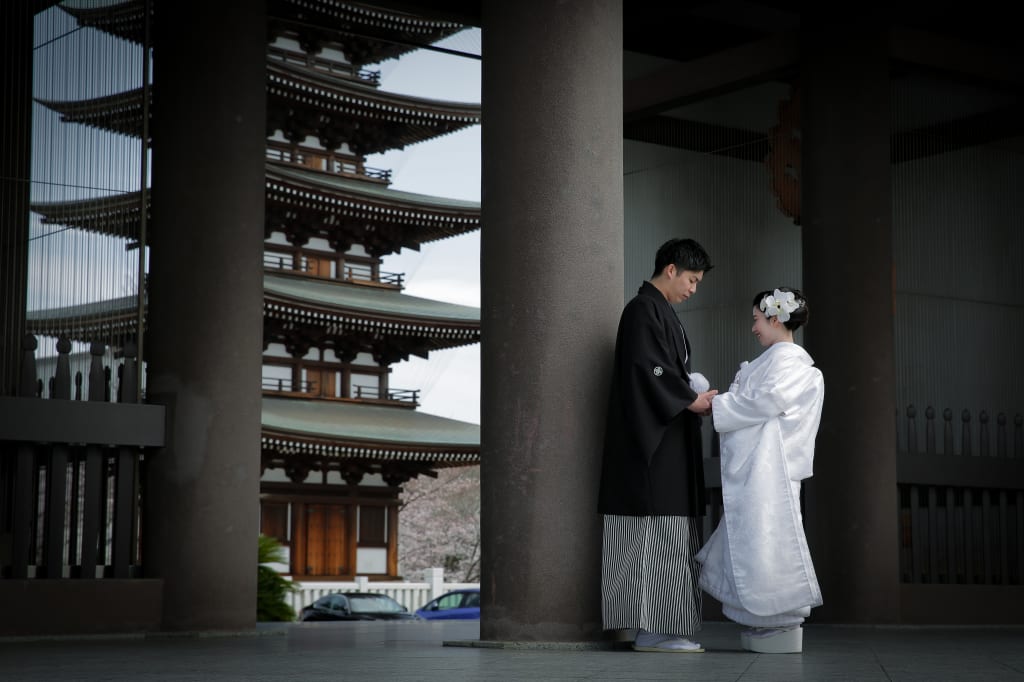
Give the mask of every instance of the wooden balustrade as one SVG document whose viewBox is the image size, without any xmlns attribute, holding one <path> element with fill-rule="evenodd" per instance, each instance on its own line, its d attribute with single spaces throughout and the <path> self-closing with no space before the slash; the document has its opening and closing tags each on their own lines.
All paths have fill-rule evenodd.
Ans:
<svg viewBox="0 0 1024 682">
<path fill-rule="evenodd" d="M 904 412 L 902 421 L 897 413 L 900 569 L 902 582 L 925 584 L 1021 585 L 1024 562 L 1024 418 L 1018 413 L 1010 420 L 1003 412 L 996 416 L 992 438 L 993 423 L 987 411 L 978 412 L 976 428 L 971 412 L 964 409 L 956 420 L 952 409 L 943 409 L 940 422 L 933 407 L 925 408 L 922 445 L 917 409 L 911 405 Z"/>
<path fill-rule="evenodd" d="M 86 400 L 82 400 L 83 377 L 79 371 L 72 382 L 69 358 L 71 343 L 65 339 L 58 341 L 55 375 L 48 379 L 49 397 L 44 399 L 41 380 L 36 376 L 36 338 L 29 336 L 24 340 L 19 397 L 0 397 L 0 410 L 6 417 L 0 430 L 0 576 L 7 578 L 136 578 L 141 561 L 139 531 L 142 520 L 141 493 L 145 448 L 164 445 L 164 407 L 137 403 L 137 361 L 134 344 L 125 343 L 122 363 L 118 368 L 117 403 L 110 403 L 112 370 L 102 365 L 106 347 L 93 342 Z"/>
</svg>

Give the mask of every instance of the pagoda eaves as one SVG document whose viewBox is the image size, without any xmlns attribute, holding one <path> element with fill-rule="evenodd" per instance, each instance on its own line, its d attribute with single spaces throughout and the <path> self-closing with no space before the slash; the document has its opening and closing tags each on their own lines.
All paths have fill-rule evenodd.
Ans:
<svg viewBox="0 0 1024 682">
<path fill-rule="evenodd" d="M 271 61 L 268 66 L 267 130 L 280 130 L 290 139 L 298 142 L 315 135 L 326 149 L 335 149 L 345 142 L 354 153 L 365 155 L 397 149 L 481 123 L 481 108 L 479 104 L 451 102 L 386 92 L 374 87 L 302 66 Z"/>
<path fill-rule="evenodd" d="M 315 54 L 325 47 L 340 49 L 352 63 L 358 65 L 370 64 L 394 58 L 457 33 L 465 28 L 463 24 L 426 18 L 380 8 L 332 0 L 269 0 L 269 26 L 268 37 L 270 41 L 282 36 L 294 38 L 308 53 Z M 57 5 L 76 19 L 80 26 L 93 28 L 141 45 L 144 40 L 144 3 L 140 0 L 116 1 L 104 4 L 86 1 L 65 0 Z"/>
<path fill-rule="evenodd" d="M 268 162 L 266 171 L 267 197 L 266 227 L 268 236 L 271 231 L 281 231 L 298 243 L 312 236 L 323 237 L 340 249 L 352 244 L 362 244 L 371 254 L 380 255 L 399 252 L 403 248 L 418 249 L 421 244 L 471 232 L 480 228 L 480 203 L 400 191 L 373 184 L 345 178 L 335 174 L 300 168 L 286 164 Z"/>
<path fill-rule="evenodd" d="M 299 276 L 264 273 L 264 324 L 267 342 L 280 341 L 290 345 L 300 336 L 337 349 L 342 356 L 367 351 L 379 356 L 407 356 L 412 354 L 424 357 L 430 351 L 478 343 L 480 339 L 480 314 L 477 308 L 410 296 L 393 289 L 369 287 Z M 114 330 L 124 333 L 132 331 L 137 322 L 137 297 L 130 296 L 59 308 L 28 311 L 27 328 L 32 333 L 83 341 L 102 339 Z"/>
<path fill-rule="evenodd" d="M 429 45 L 457 33 L 465 28 L 463 24 L 427 18 L 365 5 L 329 0 L 270 0 L 269 5 L 271 39 L 281 36 L 293 38 L 309 53 L 314 54 L 326 47 L 338 49 L 355 65 L 373 64 L 398 57 L 418 48 Z"/>
<path fill-rule="evenodd" d="M 406 295 L 397 290 L 348 284 L 299 276 L 268 274 L 264 275 L 264 343 L 278 341 L 302 355 L 309 347 L 333 348 L 340 357 L 351 357 L 360 352 L 369 352 L 386 364 L 406 359 L 411 355 L 426 357 L 432 351 L 474 344 L 480 341 L 480 309 Z"/>
<path fill-rule="evenodd" d="M 59 8 L 74 17 L 80 26 L 91 27 L 114 36 L 139 44 L 144 42 L 144 27 L 145 5 L 141 0 L 131 0 L 104 4 L 85 0 L 64 0 L 56 4 Z"/>
<path fill-rule="evenodd" d="M 40 215 L 42 224 L 51 225 L 62 225 L 96 233 L 138 241 L 141 210 L 141 192 L 135 191 L 98 197 L 57 202 L 32 202 L 29 209 Z M 151 213 L 151 204 L 147 195 L 147 216 Z"/>
<path fill-rule="evenodd" d="M 347 402 L 263 396 L 263 449 L 271 448 L 284 454 L 313 453 L 340 458 L 365 457 L 380 460 L 445 462 L 462 464 L 479 463 L 480 432 L 479 425 L 443 418 L 418 411 Z"/>
<path fill-rule="evenodd" d="M 393 190 L 377 184 L 348 179 L 335 174 L 298 168 L 287 164 L 267 162 L 266 179 L 267 187 L 266 234 L 278 229 L 295 240 L 300 232 L 302 237 L 321 236 L 338 245 L 364 244 L 370 252 L 380 255 L 399 252 L 403 248 L 418 249 L 421 244 L 470 232 L 480 228 L 480 203 Z M 140 208 L 140 191 L 95 198 L 57 202 L 35 202 L 30 209 L 39 214 L 44 224 L 57 224 L 134 240 L 138 239 Z"/>
<path fill-rule="evenodd" d="M 280 129 L 288 139 L 300 142 L 311 136 L 316 137 L 325 148 L 333 150 L 346 143 L 353 153 L 364 155 L 402 148 L 479 124 L 481 120 L 480 104 L 451 102 L 382 91 L 375 87 L 313 69 L 272 59 L 268 65 L 268 96 L 267 117 L 268 135 Z M 40 104 L 60 114 L 62 122 L 72 122 L 137 137 L 142 135 L 142 88 L 86 100 L 58 100 L 36 99 Z"/>
<path fill-rule="evenodd" d="M 101 341 L 111 338 L 131 338 L 137 332 L 138 320 L 138 299 L 134 295 L 120 298 L 50 309 L 28 310 L 26 316 L 26 328 L 29 333 L 57 338 L 62 337 L 82 342 Z"/>
<path fill-rule="evenodd" d="M 62 122 L 80 123 L 91 127 L 141 138 L 142 132 L 143 88 L 138 88 L 128 91 L 86 100 L 57 100 L 35 99 L 39 104 L 60 114 Z"/>
</svg>

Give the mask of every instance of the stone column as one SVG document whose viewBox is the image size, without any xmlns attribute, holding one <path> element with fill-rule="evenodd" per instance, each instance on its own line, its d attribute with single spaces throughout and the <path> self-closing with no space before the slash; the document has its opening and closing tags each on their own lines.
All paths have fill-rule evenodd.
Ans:
<svg viewBox="0 0 1024 682">
<path fill-rule="evenodd" d="M 885 22 L 868 20 L 833 23 L 810 18 L 805 23 L 800 84 L 802 101 L 802 206 L 804 290 L 810 300 L 811 318 L 805 337 L 807 348 L 824 374 L 826 387 L 824 412 L 817 442 L 814 477 L 808 482 L 805 519 L 813 558 L 823 590 L 824 606 L 815 611 L 814 619 L 852 623 L 888 623 L 899 619 L 899 587 L 895 424 L 894 310 L 889 123 L 889 74 Z"/>
<path fill-rule="evenodd" d="M 154 31 L 153 180 L 148 343 L 148 400 L 168 406 L 167 447 L 149 458 L 143 548 L 146 575 L 164 580 L 163 623 L 164 630 L 221 630 L 255 627 L 261 410 L 262 296 L 262 254 L 264 206 L 266 7 L 262 0 L 175 0 L 158 3 Z"/>
<path fill-rule="evenodd" d="M 596 505 L 608 384 L 616 327 L 623 303 L 622 1 L 616 0 L 566 4 L 552 0 L 483 1 L 484 42 L 482 156 L 482 484 L 482 640 L 580 641 L 600 637 L 600 521 Z"/>
<path fill-rule="evenodd" d="M 12 396 L 17 394 L 19 356 L 25 325 L 29 224 L 33 51 L 33 20 L 32 3 L 24 2 L 0 2 L 0 80 L 2 91 L 0 98 L 0 395 Z"/>
</svg>

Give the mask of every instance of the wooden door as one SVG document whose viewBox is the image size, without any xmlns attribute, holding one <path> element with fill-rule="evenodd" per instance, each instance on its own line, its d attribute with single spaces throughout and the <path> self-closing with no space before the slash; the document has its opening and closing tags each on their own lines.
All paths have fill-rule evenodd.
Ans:
<svg viewBox="0 0 1024 682">
<path fill-rule="evenodd" d="M 308 504 L 306 508 L 305 518 L 306 536 L 305 550 L 306 554 L 305 574 L 312 576 L 342 576 L 350 573 L 346 521 L 346 505 Z"/>
</svg>

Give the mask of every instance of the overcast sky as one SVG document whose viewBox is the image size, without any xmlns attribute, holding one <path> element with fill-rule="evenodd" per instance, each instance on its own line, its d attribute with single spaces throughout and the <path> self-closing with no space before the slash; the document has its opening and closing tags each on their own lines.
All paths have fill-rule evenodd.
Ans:
<svg viewBox="0 0 1024 682">
<path fill-rule="evenodd" d="M 470 128 L 414 145 L 367 158 L 367 166 L 393 170 L 391 188 L 435 196 L 475 201 L 480 201 L 480 126 Z M 406 275 L 406 294 L 476 307 L 480 307 L 479 230 L 472 233 L 425 244 L 419 252 L 403 248 L 402 253 L 384 257 L 383 270 L 390 272 L 400 272 Z M 420 390 L 421 411 L 440 416 L 480 424 L 480 346 L 475 345 L 434 352 L 426 359 L 414 358 L 393 366 L 391 387 Z M 425 50 L 420 50 L 369 68 L 381 70 L 381 90 L 450 101 L 480 103 L 480 60 Z M 480 54 L 480 29 L 469 29 L 437 45 Z"/>
</svg>

